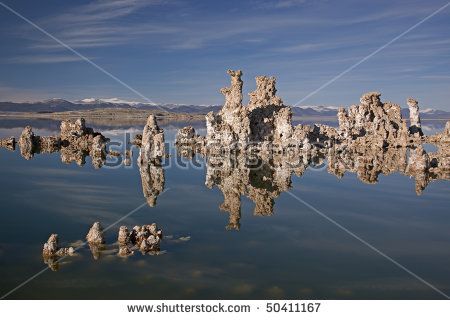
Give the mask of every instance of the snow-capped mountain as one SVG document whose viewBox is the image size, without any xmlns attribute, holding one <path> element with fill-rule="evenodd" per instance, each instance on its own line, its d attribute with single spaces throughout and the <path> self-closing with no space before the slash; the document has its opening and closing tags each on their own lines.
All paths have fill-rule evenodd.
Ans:
<svg viewBox="0 0 450 320">
<path fill-rule="evenodd" d="M 37 112 L 41 113 L 56 112 L 78 110 L 85 110 L 101 108 L 132 108 L 150 110 L 158 110 L 179 113 L 190 113 L 205 114 L 211 111 L 218 112 L 222 107 L 218 105 L 200 105 L 178 104 L 155 104 L 124 100 L 117 98 L 88 98 L 80 100 L 70 101 L 62 99 L 55 98 L 43 101 L 18 103 L 16 102 L 0 102 L 0 112 Z M 293 115 L 299 117 L 336 117 L 339 106 L 298 106 L 292 108 Z M 420 114 L 423 119 L 450 119 L 450 112 L 429 108 L 420 111 Z M 405 108 L 402 112 L 404 118 L 409 118 L 409 110 Z"/>
<path fill-rule="evenodd" d="M 293 113 L 294 116 L 312 117 L 317 116 L 328 116 L 326 117 L 332 116 L 332 117 L 336 116 L 338 111 L 339 107 L 331 106 L 298 106 L 296 107 L 292 107 L 291 109 Z"/>
<path fill-rule="evenodd" d="M 73 101 L 73 103 L 82 104 L 100 104 L 104 103 L 119 104 L 126 104 L 132 106 L 143 104 L 142 102 L 130 101 L 123 100 L 118 98 L 109 98 L 105 99 L 89 98 L 85 98 L 87 99 L 77 100 Z M 151 105 L 153 104 L 148 104 Z"/>
</svg>

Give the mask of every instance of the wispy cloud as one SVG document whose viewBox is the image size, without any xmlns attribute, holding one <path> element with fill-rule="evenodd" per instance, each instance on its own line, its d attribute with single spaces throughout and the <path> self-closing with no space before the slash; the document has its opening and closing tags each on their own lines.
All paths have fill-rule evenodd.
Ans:
<svg viewBox="0 0 450 320">
<path fill-rule="evenodd" d="M 77 22 L 81 24 L 92 23 L 100 23 L 103 21 L 110 20 L 126 16 L 148 6 L 155 5 L 167 4 L 171 1 L 157 0 L 115 0 L 111 1 L 105 0 L 98 0 L 86 5 L 78 7 L 78 8 L 68 13 L 62 15 L 57 18 L 62 22 L 76 23 Z"/>
<path fill-rule="evenodd" d="M 438 79 L 445 80 L 450 79 L 450 75 L 426 75 L 422 76 L 423 78 L 427 79 L 431 79 L 440 80 Z"/>
<path fill-rule="evenodd" d="M 427 15 L 442 4 L 437 0 L 424 4 L 417 1 L 408 4 L 385 1 L 378 3 L 358 3 L 352 0 L 339 3 L 317 0 L 296 1 L 292 0 L 271 1 L 251 0 L 231 5 L 206 1 L 193 4 L 182 0 L 111 0 L 99 0 L 90 2 L 74 2 L 54 5 L 51 11 L 41 10 L 32 15 L 24 9 L 24 14 L 57 38 L 87 56 L 94 56 L 98 64 L 130 80 L 133 85 L 156 93 L 156 99 L 169 102 L 206 104 L 222 102 L 222 97 L 215 88 L 222 86 L 220 71 L 229 68 L 243 68 L 246 76 L 271 74 L 279 78 L 279 89 L 285 101 L 298 99 L 299 87 L 306 91 L 339 73 Z M 421 79 L 425 71 L 429 76 L 446 74 L 450 40 L 445 32 L 450 11 L 446 10 L 358 67 L 361 73 L 355 72 L 369 86 L 368 82 L 380 83 L 388 72 L 390 82 L 400 76 Z M 7 59 L 13 56 L 11 69 L 21 70 L 16 64 L 23 63 L 22 75 L 26 76 L 27 63 L 73 63 L 79 59 L 64 57 L 67 49 L 49 38 L 19 23 L 5 26 L 5 38 L 19 40 L 1 55 Z M 107 92 L 82 93 L 81 98 L 90 95 L 109 96 L 110 89 L 96 88 Z M 342 101 L 310 101 L 315 104 L 347 104 Z M 67 83 L 78 81 L 82 76 L 75 71 Z M 27 77 L 20 85 L 34 86 Z M 68 90 L 81 90 L 79 83 Z M 92 86 L 85 85 L 83 89 L 89 91 Z M 77 96 L 72 91 L 64 96 Z M 61 83 L 54 86 L 61 89 Z"/>
<path fill-rule="evenodd" d="M 263 8 L 289 8 L 298 6 L 303 5 L 307 2 L 312 2 L 314 1 L 300 0 L 278 0 L 274 1 L 261 1 L 259 2 L 259 6 Z"/>
<path fill-rule="evenodd" d="M 276 48 L 273 50 L 277 52 L 290 53 L 298 53 L 315 51 L 329 49 L 331 48 L 330 44 L 326 43 L 303 43 L 305 44 L 292 45 Z M 344 45 L 342 42 L 340 45 Z"/>
<path fill-rule="evenodd" d="M 314 30 L 365 23 L 387 21 L 396 18 L 405 18 L 421 15 L 427 12 L 427 8 L 411 6 L 407 11 L 402 8 L 387 8 L 378 12 L 346 17 L 335 19 L 325 14 L 314 18 L 279 12 L 256 11 L 250 16 L 238 14 L 231 18 L 227 17 L 204 16 L 200 19 L 195 18 L 194 9 L 180 1 L 172 1 L 154 0 L 150 1 L 132 0 L 124 0 L 108 1 L 100 0 L 89 4 L 74 6 L 70 11 L 38 21 L 38 23 L 73 48 L 92 48 L 107 47 L 134 44 L 154 44 L 158 50 L 189 50 L 202 48 L 211 45 L 216 45 L 238 43 L 256 44 L 277 39 L 276 35 L 283 31 L 288 32 L 296 29 L 301 30 Z M 172 5 L 175 13 L 168 19 L 163 20 L 156 17 L 142 23 L 142 11 L 148 16 L 149 7 L 160 8 Z M 48 38 L 40 37 L 31 39 L 30 49 L 52 51 L 65 49 Z M 291 44 L 280 49 L 279 52 L 298 52 L 313 51 L 330 45 L 325 41 L 315 44 Z M 316 1 L 306 1 L 284 0 L 269 3 L 265 5 L 283 8 L 309 3 L 316 3 Z M 182 11 L 191 12 L 183 16 Z M 373 27 L 380 28 L 381 24 Z M 324 32 L 325 36 L 331 32 Z M 36 35 L 28 33 L 30 37 Z"/>
<path fill-rule="evenodd" d="M 37 20 L 36 23 L 73 48 L 90 48 L 114 46 L 130 43 L 137 43 L 143 40 L 141 36 L 150 35 L 161 35 L 180 32 L 181 28 L 152 22 L 147 22 L 143 23 L 137 19 L 129 18 L 134 15 L 139 15 L 141 10 L 151 6 L 173 5 L 178 3 L 177 1 L 159 0 L 146 1 L 140 0 L 124 0 L 108 1 L 100 0 L 84 5 L 72 6 L 71 10 L 55 16 L 50 16 Z M 63 50 L 67 50 L 52 40 L 30 31 L 31 26 L 24 26 L 16 30 L 11 31 L 31 41 L 28 49 L 35 50 L 44 50 L 49 52 Z"/>
<path fill-rule="evenodd" d="M 28 55 L 24 56 L 17 56 L 1 60 L 1 62 L 6 63 L 24 63 L 28 64 L 39 63 L 54 63 L 73 62 L 80 61 L 84 60 L 77 56 L 71 55 Z M 90 58 L 91 60 L 94 58 Z"/>
</svg>

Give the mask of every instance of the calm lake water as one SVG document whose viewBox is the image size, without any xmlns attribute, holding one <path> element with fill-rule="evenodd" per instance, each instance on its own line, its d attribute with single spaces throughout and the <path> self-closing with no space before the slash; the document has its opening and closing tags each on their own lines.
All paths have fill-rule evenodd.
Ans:
<svg viewBox="0 0 450 320">
<path fill-rule="evenodd" d="M 327 172 L 326 166 L 308 167 L 301 177 L 292 174 L 289 192 L 280 191 L 263 172 L 255 173 L 246 187 L 253 190 L 266 190 L 271 197 L 267 203 L 256 203 L 259 208 L 273 206 L 273 214 L 254 215 L 256 196 L 235 191 L 241 202 L 222 205 L 224 196 L 216 184 L 220 184 L 233 191 L 233 181 L 208 180 L 205 159 L 195 156 L 197 167 L 180 158 L 172 145 L 178 128 L 185 125 L 163 125 L 171 156 L 164 165 L 164 192 L 158 196 L 154 207 L 144 206 L 107 231 L 106 248 L 98 259 L 94 259 L 88 246 L 80 248 L 76 255 L 62 259 L 56 272 L 48 269 L 9 295 L 7 299 L 316 299 L 440 299 L 444 297 L 378 253 L 368 247 L 292 196 L 298 197 L 337 222 L 446 294 L 450 296 L 450 181 L 439 180 L 431 182 L 419 197 L 415 191 L 414 179 L 399 173 L 379 175 L 377 184 L 368 184 L 361 181 L 356 174 L 347 172 L 341 179 Z M 76 163 L 62 164 L 60 154 L 36 154 L 32 160 L 23 159 L 18 148 L 14 153 L 0 147 L 1 206 L 0 220 L 0 297 L 47 267 L 42 258 L 42 246 L 52 232 L 59 234 L 60 246 L 76 245 L 83 241 L 93 222 L 98 220 L 105 228 L 146 202 L 136 161 L 139 151 L 134 148 L 132 166 L 114 165 L 117 160 L 111 159 L 101 169 L 94 169 L 88 156 L 85 166 L 79 167 Z M 156 222 L 164 232 L 160 255 L 142 255 L 139 251 L 127 258 L 118 257 L 117 234 L 120 225 L 133 226 Z M 37 120 L 1 120 L 0 139 L 14 135 L 17 140 L 24 126 L 30 123 L 37 135 L 57 134 L 60 122 Z M 91 126 L 113 141 L 124 141 L 126 131 L 133 135 L 142 132 L 142 125 L 131 128 Z M 443 130 L 443 124 L 429 123 L 425 133 Z M 188 166 L 177 165 L 177 159 Z M 205 129 L 200 126 L 199 133 L 204 134 Z"/>
</svg>

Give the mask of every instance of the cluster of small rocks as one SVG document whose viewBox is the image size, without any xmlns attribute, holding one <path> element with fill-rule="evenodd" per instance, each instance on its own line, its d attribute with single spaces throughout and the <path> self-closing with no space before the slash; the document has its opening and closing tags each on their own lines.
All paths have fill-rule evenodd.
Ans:
<svg viewBox="0 0 450 320">
<path fill-rule="evenodd" d="M 124 257 L 133 254 L 135 250 L 139 249 L 142 254 L 159 254 L 160 250 L 160 244 L 163 239 L 163 232 L 155 223 L 149 225 L 136 226 L 129 232 L 126 226 L 119 227 L 118 240 L 119 247 L 117 255 Z M 76 250 L 72 247 L 66 248 L 60 248 L 58 245 L 59 238 L 58 234 L 51 234 L 47 242 L 44 243 L 42 252 L 45 263 L 53 270 L 57 270 L 58 266 L 58 260 L 67 255 L 72 256 Z M 101 226 L 100 222 L 94 222 L 92 226 L 89 230 L 86 239 L 94 259 L 98 260 L 102 251 L 106 248 L 105 241 L 105 229 Z"/>
<path fill-rule="evenodd" d="M 71 255 L 75 252 L 74 251 L 73 247 L 65 248 L 61 248 L 58 246 L 59 238 L 58 234 L 52 234 L 44 245 L 43 248 L 43 255 L 46 256 L 64 256 L 68 254 Z"/>
<path fill-rule="evenodd" d="M 51 234 L 49 238 L 45 244 L 44 242 L 42 254 L 43 254 L 44 263 L 47 264 L 52 271 L 56 271 L 58 268 L 58 261 L 60 258 L 68 255 L 71 256 L 73 255 L 75 251 L 73 247 L 65 248 L 60 248 L 58 242 L 59 242 L 59 238 L 58 234 Z"/>
<path fill-rule="evenodd" d="M 133 254 L 138 247 L 142 254 L 157 254 L 160 250 L 160 244 L 163 238 L 162 230 L 157 227 L 156 223 L 149 225 L 135 226 L 130 232 L 126 226 L 121 226 L 119 230 L 118 238 L 119 246 L 119 256 L 127 256 Z"/>
</svg>

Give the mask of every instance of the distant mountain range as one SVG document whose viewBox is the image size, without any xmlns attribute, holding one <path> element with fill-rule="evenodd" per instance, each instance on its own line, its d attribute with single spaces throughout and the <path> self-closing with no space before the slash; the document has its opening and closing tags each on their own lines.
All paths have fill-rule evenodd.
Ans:
<svg viewBox="0 0 450 320">
<path fill-rule="evenodd" d="M 67 111 L 80 110 L 88 110 L 100 108 L 133 108 L 147 110 L 161 110 L 178 113 L 190 113 L 205 114 L 211 111 L 218 112 L 223 106 L 215 105 L 204 105 L 162 104 L 158 105 L 138 102 L 126 101 L 115 98 L 107 99 L 98 99 L 90 98 L 81 100 L 69 101 L 62 99 L 51 99 L 43 101 L 18 103 L 16 102 L 0 102 L 0 112 L 29 112 L 46 113 Z M 336 117 L 338 108 L 333 106 L 301 106 L 292 108 L 293 116 L 304 117 Z M 450 112 L 428 108 L 420 111 L 421 118 L 426 119 L 450 119 Z M 405 107 L 402 112 L 404 118 L 409 118 L 409 110 Z"/>
</svg>

